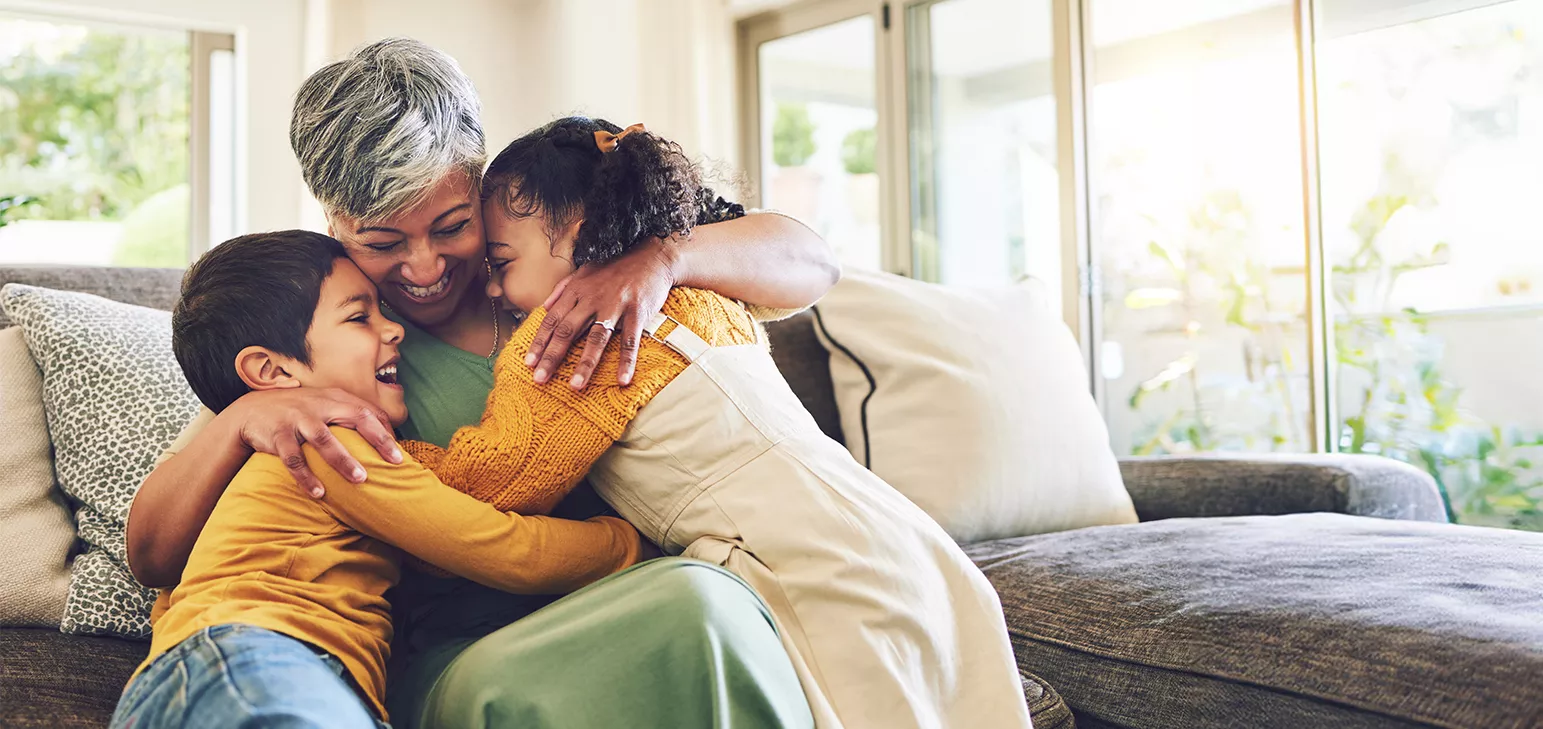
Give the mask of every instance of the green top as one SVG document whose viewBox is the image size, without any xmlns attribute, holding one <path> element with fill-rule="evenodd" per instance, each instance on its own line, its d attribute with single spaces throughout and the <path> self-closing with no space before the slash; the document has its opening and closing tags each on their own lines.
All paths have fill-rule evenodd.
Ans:
<svg viewBox="0 0 1543 729">
<path fill-rule="evenodd" d="M 403 386 L 409 419 L 398 428 L 400 438 L 427 442 L 447 447 L 456 429 L 480 421 L 493 383 L 493 369 L 491 360 L 448 344 L 408 322 L 394 312 L 388 310 L 385 315 L 404 327 L 405 334 L 399 348 L 398 382 Z"/>
</svg>

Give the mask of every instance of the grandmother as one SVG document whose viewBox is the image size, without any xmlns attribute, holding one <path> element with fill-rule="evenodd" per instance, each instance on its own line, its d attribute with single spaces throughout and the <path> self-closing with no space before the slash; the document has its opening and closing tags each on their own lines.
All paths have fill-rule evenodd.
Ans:
<svg viewBox="0 0 1543 729">
<path fill-rule="evenodd" d="M 470 582 L 408 573 L 392 596 L 396 624 L 387 703 L 397 726 L 642 727 L 759 727 L 812 725 L 807 704 L 763 602 L 735 576 L 704 563 L 669 557 L 644 563 L 556 601 L 501 593 Z M 399 435 L 445 446 L 456 428 L 477 422 L 491 390 L 493 359 L 518 323 L 485 296 L 487 273 L 479 191 L 485 152 L 478 94 L 453 59 L 414 40 L 389 39 L 365 46 L 307 78 L 297 95 L 289 134 L 306 182 L 326 212 L 329 227 L 407 330 L 399 372 L 411 414 Z M 749 303 L 762 318 L 812 304 L 840 275 L 826 244 L 804 226 L 778 214 L 760 214 L 697 228 L 689 238 L 654 241 L 602 267 L 581 269 L 548 301 L 550 314 L 527 361 L 543 380 L 575 345 L 584 347 L 581 371 L 567 386 L 583 388 L 614 328 L 625 360 L 618 377 L 630 380 L 642 326 L 674 285 L 708 288 Z M 226 485 L 253 451 L 281 457 L 301 488 L 321 497 L 321 483 L 306 467 L 300 444 L 309 443 L 354 483 L 368 476 L 327 431 L 330 424 L 355 428 L 393 462 L 401 457 L 383 417 L 346 392 L 299 389 L 250 393 L 218 415 L 203 412 L 162 458 L 133 503 L 128 526 L 128 556 L 136 577 L 151 587 L 175 585 L 198 534 Z M 606 507 L 583 487 L 558 507 L 555 516 L 586 518 Z"/>
</svg>

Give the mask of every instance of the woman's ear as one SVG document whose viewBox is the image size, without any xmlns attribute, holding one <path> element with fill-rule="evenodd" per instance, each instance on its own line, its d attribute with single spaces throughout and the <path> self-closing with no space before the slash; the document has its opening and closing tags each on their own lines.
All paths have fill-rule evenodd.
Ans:
<svg viewBox="0 0 1543 729">
<path fill-rule="evenodd" d="M 279 355 L 266 348 L 257 346 L 249 346 L 240 351 L 236 356 L 235 365 L 239 378 L 253 391 L 295 388 L 301 386 L 301 382 L 294 376 L 295 364 L 290 358 Z"/>
</svg>

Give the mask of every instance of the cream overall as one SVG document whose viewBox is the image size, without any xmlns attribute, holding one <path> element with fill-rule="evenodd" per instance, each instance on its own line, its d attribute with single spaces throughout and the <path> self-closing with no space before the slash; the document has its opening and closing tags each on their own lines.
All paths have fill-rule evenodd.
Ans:
<svg viewBox="0 0 1543 729">
<path fill-rule="evenodd" d="M 692 364 L 645 406 L 620 439 L 592 469 L 589 478 L 600 496 L 665 551 L 720 564 L 744 578 L 768 602 L 819 726 L 823 729 L 1010 728 L 1031 726 L 998 597 L 990 584 L 953 541 L 926 513 L 854 460 L 843 446 L 823 435 L 760 345 L 713 347 L 679 325 L 663 340 Z M 661 315 L 647 330 L 654 332 L 664 320 Z"/>
</svg>

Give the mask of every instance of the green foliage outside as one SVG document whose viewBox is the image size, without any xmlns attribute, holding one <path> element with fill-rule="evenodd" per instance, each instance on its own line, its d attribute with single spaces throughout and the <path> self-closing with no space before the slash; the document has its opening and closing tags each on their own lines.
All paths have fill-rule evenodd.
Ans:
<svg viewBox="0 0 1543 729">
<path fill-rule="evenodd" d="M 27 196 L 13 195 L 8 195 L 4 196 L 0 196 L 0 227 L 3 227 L 9 223 L 12 215 L 18 210 L 29 205 L 35 204 L 36 200 Z"/>
<path fill-rule="evenodd" d="M 854 130 L 845 136 L 842 146 L 842 159 L 845 172 L 854 175 L 876 173 L 876 130 L 872 128 Z"/>
<path fill-rule="evenodd" d="M 141 203 L 124 219 L 121 239 L 114 255 L 113 265 L 121 266 L 176 268 L 186 265 L 189 253 L 188 226 L 188 212 L 190 205 L 189 186 L 182 184 L 160 192 Z"/>
<path fill-rule="evenodd" d="M 1484 420 L 1460 406 L 1462 391 L 1444 371 L 1445 338 L 1432 330 L 1433 316 L 1393 304 L 1393 292 L 1403 276 L 1450 262 L 1451 246 L 1438 240 L 1413 251 L 1382 236 L 1399 211 L 1434 211 L 1440 206 L 1435 193 L 1441 170 L 1420 167 L 1408 160 L 1431 152 L 1395 135 L 1386 145 L 1378 193 L 1365 200 L 1347 223 L 1356 245 L 1331 252 L 1325 295 L 1331 302 L 1334 357 L 1329 363 L 1338 386 L 1339 420 L 1333 427 L 1338 451 L 1391 457 L 1425 469 L 1438 482 L 1454 522 L 1543 531 L 1543 434 Z M 1156 392 L 1178 393 L 1184 403 L 1174 408 L 1171 401 L 1132 449 L 1139 454 L 1232 450 L 1299 451 L 1306 446 L 1288 379 L 1294 359 L 1305 355 L 1288 346 L 1305 331 L 1304 311 L 1272 303 L 1271 279 L 1283 276 L 1262 266 L 1261 237 L 1237 191 L 1220 186 L 1206 193 L 1189 211 L 1188 228 L 1170 240 L 1149 242 L 1149 253 L 1167 269 L 1159 279 L 1128 282 L 1124 310 L 1167 309 L 1174 328 L 1149 333 L 1177 334 L 1193 341 L 1240 341 L 1245 371 L 1243 378 L 1206 378 L 1200 372 L 1207 366 L 1194 345 L 1135 387 L 1126 402 L 1139 412 Z M 1532 57 L 1525 36 L 1501 28 L 1459 46 L 1490 63 L 1527 64 Z M 1494 132 L 1453 126 L 1452 145 L 1473 143 Z M 1267 412 L 1267 423 L 1237 423 L 1239 412 Z M 1427 38 L 1422 47 L 1437 55 L 1457 45 Z M 1506 75 L 1517 88 L 1533 82 L 1522 69 Z M 1300 271 L 1286 277 L 1294 287 L 1302 281 Z"/>
<path fill-rule="evenodd" d="M 776 110 L 776 114 L 773 126 L 772 150 L 773 160 L 776 165 L 784 168 L 801 166 L 814 154 L 816 147 L 813 136 L 815 127 L 804 104 L 778 102 Z"/>
<path fill-rule="evenodd" d="M 28 39 L 14 56 L 0 57 L 0 190 L 35 197 L 39 201 L 12 218 L 95 221 L 124 221 L 157 195 L 187 184 L 189 133 L 189 56 L 186 37 L 176 33 L 87 31 L 77 27 L 4 19 L 0 28 Z M 165 209 L 155 213 L 163 222 L 157 234 L 141 233 L 135 250 L 164 251 L 179 245 L 186 251 L 187 207 L 175 221 Z M 120 262 L 147 265 L 120 252 Z M 185 265 L 185 251 L 172 265 Z"/>
</svg>

